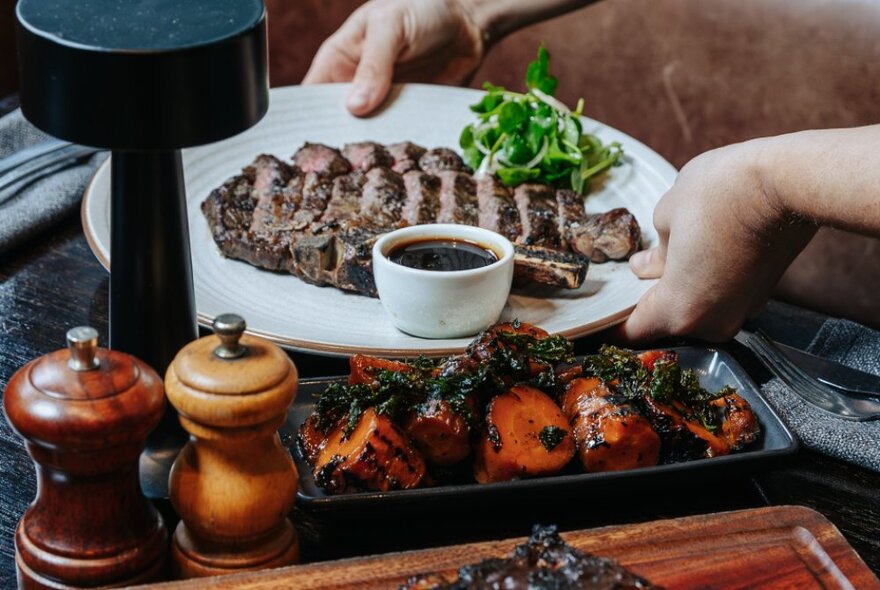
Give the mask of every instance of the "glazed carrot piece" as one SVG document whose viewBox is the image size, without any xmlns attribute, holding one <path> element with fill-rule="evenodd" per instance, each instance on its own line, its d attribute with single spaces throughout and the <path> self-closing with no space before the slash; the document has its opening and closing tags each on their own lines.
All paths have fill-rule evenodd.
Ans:
<svg viewBox="0 0 880 590">
<path fill-rule="evenodd" d="M 409 372 L 414 369 L 410 366 L 403 362 L 385 359 L 364 355 L 357 354 L 351 357 L 350 362 L 350 370 L 349 385 L 362 384 L 370 384 L 375 382 L 375 376 L 379 371 L 386 370 L 393 372 Z"/>
<path fill-rule="evenodd" d="M 484 483 L 555 474 L 566 466 L 574 455 L 575 447 L 568 422 L 557 404 L 543 392 L 530 386 L 519 385 L 493 398 L 489 404 L 486 416 L 486 429 L 475 450 L 474 475 L 477 482 Z"/>
<path fill-rule="evenodd" d="M 615 400 L 611 390 L 597 377 L 574 379 L 567 387 L 563 400 L 563 411 L 570 421 L 581 462 L 588 472 L 617 471 L 655 465 L 659 459 L 661 440 L 648 421 L 630 404 L 624 400 Z"/>
<path fill-rule="evenodd" d="M 432 400 L 418 407 L 407 419 L 403 429 L 429 462 L 437 465 L 448 466 L 458 463 L 467 457 L 471 452 L 470 429 L 466 421 L 462 416 L 453 411 L 447 402 L 440 400 Z"/>
<path fill-rule="evenodd" d="M 361 416 L 352 432 L 346 436 L 344 429 L 347 421 L 343 420 L 328 436 L 317 456 L 314 470 L 316 482 L 331 493 L 364 490 L 384 491 L 417 487 L 425 476 L 426 470 L 424 458 L 413 446 L 402 431 L 386 416 L 376 413 L 375 409 L 369 407 Z"/>
</svg>

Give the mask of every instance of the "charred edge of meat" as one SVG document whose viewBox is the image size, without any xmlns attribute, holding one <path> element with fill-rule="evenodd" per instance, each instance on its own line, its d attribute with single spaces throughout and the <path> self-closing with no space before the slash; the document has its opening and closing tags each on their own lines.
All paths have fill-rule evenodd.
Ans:
<svg viewBox="0 0 880 590">
<path fill-rule="evenodd" d="M 395 159 L 383 145 L 370 141 L 351 143 L 344 145 L 342 152 L 343 157 L 347 159 L 353 170 L 361 170 L 365 172 L 377 167 L 383 167 L 390 168 L 395 164 Z"/>
<path fill-rule="evenodd" d="M 589 259 L 579 254 L 574 254 L 537 246 L 526 246 L 519 244 L 514 244 L 514 280 L 517 284 L 526 283 L 533 283 L 570 289 L 579 288 L 584 282 L 589 266 Z"/>
<path fill-rule="evenodd" d="M 337 149 L 322 144 L 306 142 L 292 157 L 293 164 L 305 174 L 312 172 L 333 177 L 350 172 L 352 167 Z"/>
<path fill-rule="evenodd" d="M 460 171 L 465 172 L 469 170 L 459 155 L 454 151 L 448 148 L 435 148 L 424 153 L 419 159 L 419 167 L 427 173 L 436 175 L 443 171 Z"/>
<path fill-rule="evenodd" d="M 626 208 L 618 208 L 607 212 L 589 217 L 582 228 L 590 237 L 593 246 L 592 261 L 598 263 L 606 262 L 608 260 L 623 260 L 627 259 L 641 248 L 641 230 L 634 216 Z"/>
</svg>

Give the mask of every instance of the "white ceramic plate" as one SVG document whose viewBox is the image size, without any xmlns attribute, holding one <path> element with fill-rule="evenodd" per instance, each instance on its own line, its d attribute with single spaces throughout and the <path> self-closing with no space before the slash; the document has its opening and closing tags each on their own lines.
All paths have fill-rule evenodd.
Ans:
<svg viewBox="0 0 880 590">
<path fill-rule="evenodd" d="M 215 316 L 225 312 L 237 312 L 245 317 L 250 331 L 294 350 L 344 356 L 358 352 L 395 356 L 450 354 L 462 350 L 471 339 L 427 340 L 400 333 L 390 324 L 378 300 L 308 284 L 293 276 L 263 271 L 242 262 L 224 258 L 216 247 L 199 206 L 213 188 L 238 172 L 262 152 L 288 159 L 306 140 L 339 147 L 348 142 L 371 140 L 386 143 L 409 140 L 427 147 L 457 147 L 460 130 L 474 118 L 468 107 L 480 98 L 482 91 L 430 85 L 403 85 L 396 87 L 386 107 L 373 118 L 359 119 L 348 114 L 343 105 L 348 85 L 331 85 L 273 88 L 269 112 L 258 125 L 231 139 L 183 151 L 196 303 L 200 324 L 209 325 Z M 623 321 L 652 282 L 638 280 L 624 263 L 591 264 L 584 286 L 575 291 L 524 290 L 510 295 L 502 319 L 518 318 L 572 338 L 585 335 Z M 658 154 L 629 136 L 593 120 L 585 119 L 585 130 L 596 133 L 604 142 L 619 141 L 625 150 L 627 163 L 612 170 L 604 184 L 587 198 L 587 211 L 600 212 L 623 205 L 633 212 L 642 228 L 645 246 L 650 247 L 658 240 L 652 224 L 653 210 L 661 195 L 672 185 L 677 171 Z M 82 217 L 86 236 L 95 255 L 108 269 L 110 256 L 110 160 L 99 167 L 83 198 Z"/>
</svg>

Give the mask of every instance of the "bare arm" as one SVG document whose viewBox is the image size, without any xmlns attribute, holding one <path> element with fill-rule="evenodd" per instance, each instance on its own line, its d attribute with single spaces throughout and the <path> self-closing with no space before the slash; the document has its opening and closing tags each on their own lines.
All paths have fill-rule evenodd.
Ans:
<svg viewBox="0 0 880 590">
<path fill-rule="evenodd" d="M 636 255 L 629 261 L 634 272 L 642 278 L 660 278 L 659 282 L 648 291 L 622 328 L 624 339 L 643 341 L 670 335 L 691 335 L 719 341 L 735 335 L 745 318 L 761 309 L 785 270 L 823 224 L 880 238 L 880 125 L 850 129 L 809 131 L 751 141 L 707 152 L 688 163 L 655 210 L 654 223 L 660 236 L 660 245 Z M 880 272 L 880 260 L 877 267 L 864 272 Z"/>
</svg>

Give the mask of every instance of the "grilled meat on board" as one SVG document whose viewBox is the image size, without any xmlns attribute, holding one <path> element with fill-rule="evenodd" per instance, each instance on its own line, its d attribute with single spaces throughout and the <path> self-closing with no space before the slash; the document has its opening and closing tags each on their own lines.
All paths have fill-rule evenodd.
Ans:
<svg viewBox="0 0 880 590">
<path fill-rule="evenodd" d="M 536 525 L 528 541 L 516 547 L 509 557 L 486 559 L 479 563 L 462 567 L 454 581 L 447 580 L 442 574 L 432 573 L 415 576 L 402 586 L 401 590 L 610 590 L 663 590 L 657 586 L 629 571 L 612 560 L 583 552 L 569 545 L 560 537 L 555 526 L 543 527 Z"/>
<path fill-rule="evenodd" d="M 376 297 L 371 268 L 370 249 L 379 235 L 401 226 L 439 222 L 479 226 L 501 233 L 515 244 L 515 276 L 518 283 L 532 282 L 570 289 L 582 285 L 590 261 L 625 260 L 640 247 L 640 228 L 632 215 L 624 208 L 597 215 L 586 214 L 582 195 L 530 182 L 511 190 L 492 176 L 476 181 L 457 153 L 447 148 L 427 149 L 407 141 L 386 146 L 373 142 L 347 143 L 341 151 L 321 144 L 306 143 L 286 162 L 269 155 L 260 155 L 240 173 L 213 191 L 201 205 L 217 245 L 224 255 L 269 270 L 293 274 L 309 282 Z"/>
</svg>

